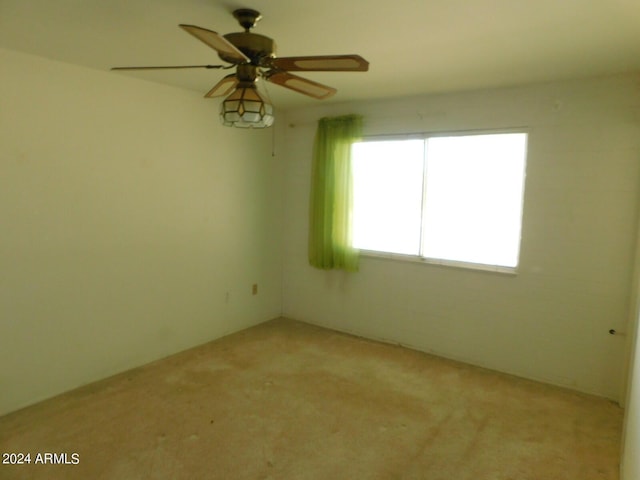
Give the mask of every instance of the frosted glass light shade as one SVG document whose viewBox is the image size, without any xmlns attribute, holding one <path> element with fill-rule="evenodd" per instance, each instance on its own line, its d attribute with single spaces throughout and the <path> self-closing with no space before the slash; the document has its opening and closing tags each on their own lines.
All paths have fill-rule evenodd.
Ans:
<svg viewBox="0 0 640 480">
<path fill-rule="evenodd" d="M 254 85 L 248 86 L 240 86 L 221 103 L 220 118 L 223 125 L 244 128 L 263 128 L 271 126 L 274 121 L 273 106 L 266 101 L 259 93 Z"/>
</svg>

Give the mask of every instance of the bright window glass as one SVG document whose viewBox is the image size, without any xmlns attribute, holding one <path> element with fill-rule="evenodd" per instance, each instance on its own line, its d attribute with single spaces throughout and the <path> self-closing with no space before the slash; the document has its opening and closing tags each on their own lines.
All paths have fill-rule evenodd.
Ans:
<svg viewBox="0 0 640 480">
<path fill-rule="evenodd" d="M 527 137 L 525 133 L 501 133 L 497 134 L 443 136 L 423 138 L 359 142 L 353 150 L 354 186 L 354 246 L 364 250 L 415 255 L 431 259 L 508 267 L 516 267 L 518 263 Z"/>
<path fill-rule="evenodd" d="M 424 167 L 423 153 L 424 143 L 422 139 L 414 140 L 365 142 L 354 144 L 353 149 L 354 204 L 354 246 L 361 249 L 406 254 L 419 255 L 420 244 Z"/>
</svg>

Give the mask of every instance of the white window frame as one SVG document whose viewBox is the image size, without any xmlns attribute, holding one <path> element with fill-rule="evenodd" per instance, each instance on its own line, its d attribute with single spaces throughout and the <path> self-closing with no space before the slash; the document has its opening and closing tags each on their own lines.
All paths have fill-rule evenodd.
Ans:
<svg viewBox="0 0 640 480">
<path fill-rule="evenodd" d="M 450 131 L 399 134 L 365 135 L 360 142 L 395 141 L 417 139 L 428 140 L 429 138 L 463 136 L 506 134 L 518 133 L 525 134 L 525 143 L 522 196 L 520 200 L 520 237 L 518 247 L 518 261 L 515 267 L 433 258 L 417 255 L 362 249 L 358 250 L 362 256 L 379 259 L 458 268 L 513 275 L 517 274 L 520 263 L 522 240 L 522 232 L 524 220 L 524 206 L 528 152 L 529 129 L 525 127 L 513 127 L 515 128 Z M 423 170 L 423 209 L 427 199 L 426 179 L 428 174 L 427 169 L 427 163 L 425 158 Z M 426 227 L 425 222 L 421 221 L 420 244 L 422 247 Z"/>
</svg>

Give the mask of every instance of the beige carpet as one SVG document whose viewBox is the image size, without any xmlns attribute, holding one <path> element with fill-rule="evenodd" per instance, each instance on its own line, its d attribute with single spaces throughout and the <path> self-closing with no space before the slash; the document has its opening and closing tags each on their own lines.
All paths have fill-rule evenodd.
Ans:
<svg viewBox="0 0 640 480">
<path fill-rule="evenodd" d="M 617 479 L 622 410 L 609 401 L 453 362 L 402 348 L 369 341 L 288 320 L 275 320 L 152 364 L 91 385 L 0 418 L 0 452 L 31 452 L 32 464 L 15 466 L 0 465 L 0 479 L 303 479 L 554 480 Z M 67 453 L 67 463 L 79 460 L 78 465 L 33 464 L 38 453 Z"/>
</svg>

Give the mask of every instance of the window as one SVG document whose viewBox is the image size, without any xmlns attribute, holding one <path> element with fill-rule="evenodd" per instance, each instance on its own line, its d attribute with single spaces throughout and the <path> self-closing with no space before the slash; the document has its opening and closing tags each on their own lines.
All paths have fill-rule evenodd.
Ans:
<svg viewBox="0 0 640 480">
<path fill-rule="evenodd" d="M 407 137 L 392 139 L 370 139 L 353 145 L 354 207 L 353 246 L 363 250 L 415 256 L 440 263 L 457 262 L 505 267 L 516 267 L 518 263 L 527 137 L 526 133 L 494 133 L 466 135 Z"/>
</svg>

